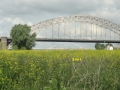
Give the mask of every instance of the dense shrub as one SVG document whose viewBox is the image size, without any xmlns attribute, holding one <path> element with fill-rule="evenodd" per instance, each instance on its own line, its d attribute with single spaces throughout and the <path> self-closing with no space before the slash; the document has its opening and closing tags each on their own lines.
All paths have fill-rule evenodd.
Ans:
<svg viewBox="0 0 120 90">
<path fill-rule="evenodd" d="M 0 51 L 0 90 L 120 90 L 120 57 L 119 55 L 120 51 L 107 51 L 81 50 L 40 50 L 38 51 Z M 77 60 L 80 58 L 82 60 Z M 74 57 L 74 61 L 72 60 Z"/>
</svg>

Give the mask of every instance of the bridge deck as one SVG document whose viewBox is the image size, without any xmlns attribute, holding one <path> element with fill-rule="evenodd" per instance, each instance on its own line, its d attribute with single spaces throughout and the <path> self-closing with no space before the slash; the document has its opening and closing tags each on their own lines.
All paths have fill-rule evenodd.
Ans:
<svg viewBox="0 0 120 90">
<path fill-rule="evenodd" d="M 55 39 L 49 38 L 36 38 L 36 41 L 51 42 L 81 42 L 94 43 L 120 43 L 120 40 L 96 40 L 92 39 L 94 40 L 84 39 L 60 39 L 56 38 L 58 39 L 53 38 Z M 13 41 L 12 40 L 12 39 L 8 37 L 7 36 L 7 40 Z M 0 39 L 1 41 L 1 37 Z"/>
<path fill-rule="evenodd" d="M 40 41 L 53 42 L 83 42 L 94 43 L 98 42 L 99 43 L 120 43 L 120 40 L 96 40 L 82 39 L 55 39 L 41 38 L 36 38 L 36 41 Z"/>
</svg>

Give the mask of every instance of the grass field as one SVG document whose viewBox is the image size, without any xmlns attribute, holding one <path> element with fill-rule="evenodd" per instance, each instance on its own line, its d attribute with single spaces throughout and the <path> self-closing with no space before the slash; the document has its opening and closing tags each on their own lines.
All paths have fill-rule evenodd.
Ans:
<svg viewBox="0 0 120 90">
<path fill-rule="evenodd" d="M 100 50 L 36 50 L 26 51 L 23 50 L 19 51 L 0 51 L 0 90 L 120 90 L 120 51 L 112 50 L 114 51 Z"/>
</svg>

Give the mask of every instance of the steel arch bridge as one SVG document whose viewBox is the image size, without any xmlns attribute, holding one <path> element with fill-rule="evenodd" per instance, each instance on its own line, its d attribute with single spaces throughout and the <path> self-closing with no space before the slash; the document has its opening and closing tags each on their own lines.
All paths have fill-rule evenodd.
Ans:
<svg viewBox="0 0 120 90">
<path fill-rule="evenodd" d="M 107 42 L 116 43 L 120 42 L 120 25 L 117 24 L 112 22 L 98 17 L 88 16 L 74 15 L 76 16 L 62 17 L 55 18 L 41 22 L 32 26 L 31 27 L 32 34 L 33 32 L 37 33 L 37 36 L 36 41 L 50 41 L 67 42 Z"/>
</svg>

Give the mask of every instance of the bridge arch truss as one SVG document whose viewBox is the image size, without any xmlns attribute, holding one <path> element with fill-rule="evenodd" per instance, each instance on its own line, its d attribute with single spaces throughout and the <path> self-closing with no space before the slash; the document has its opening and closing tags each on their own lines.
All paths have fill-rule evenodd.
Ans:
<svg viewBox="0 0 120 90">
<path fill-rule="evenodd" d="M 100 18 L 91 16 L 87 16 L 75 15 L 76 16 L 62 17 L 55 18 L 48 20 L 44 21 L 34 25 L 31 28 L 32 32 L 36 32 L 37 34 L 37 38 L 49 38 L 54 39 L 52 38 L 71 39 L 83 39 L 92 40 L 90 39 L 97 40 L 120 40 L 120 25 L 117 24 L 107 20 Z"/>
</svg>

